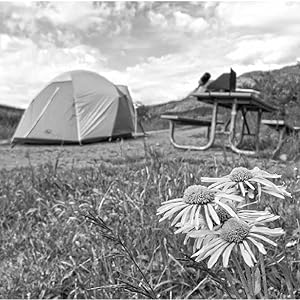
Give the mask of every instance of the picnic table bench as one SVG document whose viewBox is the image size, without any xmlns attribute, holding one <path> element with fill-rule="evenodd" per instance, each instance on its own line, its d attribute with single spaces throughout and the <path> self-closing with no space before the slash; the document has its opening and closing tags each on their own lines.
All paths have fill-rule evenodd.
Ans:
<svg viewBox="0 0 300 300">
<path fill-rule="evenodd" d="M 289 124 L 284 120 L 272 120 L 264 119 L 263 121 L 262 119 L 262 124 L 266 125 L 275 130 L 279 132 L 279 138 L 278 143 L 276 148 L 273 152 L 273 157 L 277 156 L 284 142 L 286 136 L 295 135 L 299 133 L 300 131 L 300 127 L 298 126 L 292 126 Z"/>
<path fill-rule="evenodd" d="M 207 129 L 207 138 L 209 138 L 210 129 L 211 125 L 211 120 L 203 119 L 199 119 L 183 117 L 177 115 L 165 114 L 164 114 L 160 116 L 160 117 L 169 121 L 170 127 L 170 140 L 174 147 L 181 149 L 199 150 L 203 150 L 208 149 L 210 145 L 201 146 L 183 145 L 178 144 L 175 140 L 175 129 L 176 125 L 189 125 L 193 126 L 206 127 Z M 218 122 L 218 124 L 223 124 L 223 122 Z"/>
</svg>

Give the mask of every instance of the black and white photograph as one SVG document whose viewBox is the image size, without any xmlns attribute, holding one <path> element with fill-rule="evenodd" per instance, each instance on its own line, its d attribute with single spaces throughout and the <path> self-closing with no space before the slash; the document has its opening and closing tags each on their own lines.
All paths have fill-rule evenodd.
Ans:
<svg viewBox="0 0 300 300">
<path fill-rule="evenodd" d="M 300 299 L 300 1 L 18 1 L 0 1 L 0 299 Z"/>
</svg>

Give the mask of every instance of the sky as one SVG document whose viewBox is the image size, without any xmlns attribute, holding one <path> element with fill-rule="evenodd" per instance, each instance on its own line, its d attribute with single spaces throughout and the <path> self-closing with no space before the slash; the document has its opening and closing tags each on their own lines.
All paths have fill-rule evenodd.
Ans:
<svg viewBox="0 0 300 300">
<path fill-rule="evenodd" d="M 26 108 L 41 89 L 55 77 L 64 72 L 78 69 L 94 71 L 116 84 L 123 84 L 129 87 L 133 100 L 147 105 L 182 99 L 197 86 L 199 78 L 207 71 L 215 78 L 232 68 L 239 74 L 254 70 L 269 70 L 296 64 L 300 59 L 300 2 L 271 1 L 263 2 L 226 1 L 222 2 L 164 2 L 76 2 L 21 2 L 0 2 L 0 104 Z"/>
</svg>

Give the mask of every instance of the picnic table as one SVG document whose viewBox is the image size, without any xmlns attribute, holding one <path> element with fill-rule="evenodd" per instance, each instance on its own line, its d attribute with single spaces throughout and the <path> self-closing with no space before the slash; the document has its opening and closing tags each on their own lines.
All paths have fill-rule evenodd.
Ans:
<svg viewBox="0 0 300 300">
<path fill-rule="evenodd" d="M 201 125 L 201 120 L 197 120 L 200 127 L 205 125 L 208 129 L 208 140 L 206 144 L 200 146 L 182 145 L 175 142 L 174 133 L 175 124 L 181 122 L 181 124 L 192 124 L 192 119 L 181 120 L 182 118 L 164 115 L 162 117 L 170 121 L 170 136 L 172 144 L 177 148 L 195 150 L 206 150 L 213 146 L 215 139 L 217 133 L 228 134 L 229 147 L 236 153 L 248 155 L 256 155 L 259 151 L 259 136 L 262 114 L 264 112 L 273 112 L 277 110 L 276 108 L 262 101 L 259 92 L 252 90 L 248 92 L 243 91 L 221 92 L 216 92 L 212 91 L 200 92 L 196 91 L 190 95 L 196 97 L 198 101 L 213 105 L 211 120 L 209 121 L 205 120 Z M 223 123 L 223 128 L 220 132 L 216 130 L 218 124 L 222 124 L 218 118 L 218 107 L 223 107 L 231 111 L 231 116 L 228 121 Z M 239 147 L 245 135 L 254 135 L 256 148 L 255 150 L 248 150 L 240 149 Z M 242 115 L 242 125 L 241 136 L 236 143 L 237 119 L 237 113 L 240 111 Z M 257 114 L 256 125 L 254 132 L 250 128 L 248 120 L 249 115 L 248 112 L 254 112 Z"/>
</svg>

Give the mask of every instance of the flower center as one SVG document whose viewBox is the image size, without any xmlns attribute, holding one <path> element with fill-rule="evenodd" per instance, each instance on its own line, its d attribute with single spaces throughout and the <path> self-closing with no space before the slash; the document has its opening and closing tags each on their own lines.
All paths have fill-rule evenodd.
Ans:
<svg viewBox="0 0 300 300">
<path fill-rule="evenodd" d="M 221 206 L 217 206 L 215 209 L 216 212 L 220 220 L 221 224 L 225 223 L 225 222 L 231 218 L 232 218 L 232 217 L 227 210 L 226 210 L 222 207 Z M 235 213 L 236 211 L 236 209 L 230 205 L 228 204 L 227 204 Z"/>
<path fill-rule="evenodd" d="M 233 243 L 238 243 L 244 240 L 248 235 L 250 231 L 250 227 L 244 222 L 235 218 L 230 218 L 232 219 L 227 220 L 222 227 L 221 232 L 221 237 L 226 241 L 230 243 L 235 242 Z"/>
<path fill-rule="evenodd" d="M 186 189 L 183 196 L 183 200 L 185 203 L 192 204 L 206 204 L 214 201 L 215 196 L 215 192 L 214 192 L 210 190 L 206 187 L 198 185 L 192 185 Z"/>
<path fill-rule="evenodd" d="M 253 176 L 253 174 L 247 168 L 241 167 L 237 167 L 232 170 L 230 174 L 230 178 L 232 181 L 239 182 L 243 182 L 243 181 L 251 179 Z"/>
</svg>

